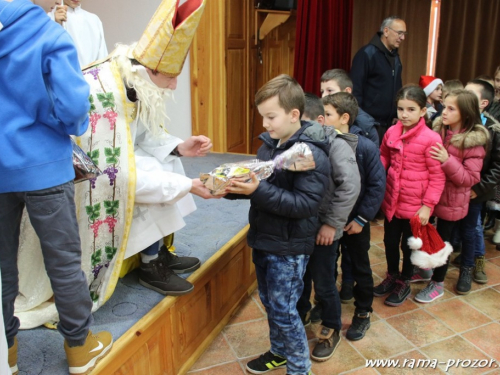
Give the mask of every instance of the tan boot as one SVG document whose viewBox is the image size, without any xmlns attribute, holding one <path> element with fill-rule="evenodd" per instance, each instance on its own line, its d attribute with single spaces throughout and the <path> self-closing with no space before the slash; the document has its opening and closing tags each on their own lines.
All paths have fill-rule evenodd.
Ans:
<svg viewBox="0 0 500 375">
<path fill-rule="evenodd" d="M 15 337 L 14 338 L 14 344 L 10 347 L 8 349 L 8 361 L 10 369 L 12 373 L 12 375 L 16 375 L 19 373 L 17 364 L 18 344 L 17 336 Z"/>
<path fill-rule="evenodd" d="M 477 283 L 482 284 L 486 284 L 488 280 L 487 276 L 485 272 L 485 257 L 483 256 L 479 256 L 475 258 L 475 265 L 473 273 L 473 280 Z"/>
<path fill-rule="evenodd" d="M 109 353 L 113 343 L 113 339 L 110 332 L 103 331 L 94 335 L 90 330 L 83 346 L 70 347 L 66 341 L 65 342 L 64 347 L 69 367 L 69 373 L 72 375 L 79 375 L 88 374 L 103 357 Z"/>
<path fill-rule="evenodd" d="M 337 348 L 340 343 L 341 338 L 340 336 L 340 332 L 322 325 L 318 328 L 317 336 L 319 340 L 312 352 L 311 357 L 313 359 L 320 362 L 325 361 L 332 357 L 336 348 Z"/>
</svg>

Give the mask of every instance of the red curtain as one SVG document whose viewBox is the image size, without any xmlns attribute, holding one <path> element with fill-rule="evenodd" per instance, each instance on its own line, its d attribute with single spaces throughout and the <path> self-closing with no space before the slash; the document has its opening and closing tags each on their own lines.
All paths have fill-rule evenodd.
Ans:
<svg viewBox="0 0 500 375">
<path fill-rule="evenodd" d="M 319 95 L 320 87 L 320 77 L 327 70 L 337 68 L 349 70 L 351 62 L 352 19 L 353 7 L 353 0 L 298 0 L 294 67 L 294 76 L 306 92 L 310 92 Z"/>
</svg>

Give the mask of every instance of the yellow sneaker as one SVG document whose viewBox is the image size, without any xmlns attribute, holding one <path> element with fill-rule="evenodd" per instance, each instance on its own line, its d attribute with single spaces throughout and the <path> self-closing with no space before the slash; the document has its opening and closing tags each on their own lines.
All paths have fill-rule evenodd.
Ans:
<svg viewBox="0 0 500 375">
<path fill-rule="evenodd" d="M 8 349 L 8 361 L 12 375 L 14 375 L 18 374 L 17 358 L 18 346 L 18 342 L 17 337 L 18 336 L 14 337 L 14 344 L 9 348 Z"/>
<path fill-rule="evenodd" d="M 103 331 L 94 335 L 90 330 L 83 346 L 69 347 L 66 340 L 64 346 L 69 367 L 69 373 L 72 375 L 81 375 L 88 374 L 94 368 L 98 361 L 104 357 L 110 350 L 113 343 L 113 339 L 110 332 Z"/>
</svg>

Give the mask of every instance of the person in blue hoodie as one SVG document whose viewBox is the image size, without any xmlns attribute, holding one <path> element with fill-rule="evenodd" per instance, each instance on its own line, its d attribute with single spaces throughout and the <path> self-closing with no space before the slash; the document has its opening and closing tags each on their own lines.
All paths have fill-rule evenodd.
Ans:
<svg viewBox="0 0 500 375">
<path fill-rule="evenodd" d="M 13 374 L 17 374 L 17 338 L 19 319 L 14 316 L 14 305 L 19 289 L 17 264 L 21 218 L 25 207 L 31 223 L 40 240 L 46 270 L 50 279 L 60 320 L 58 329 L 65 339 L 65 348 L 70 374 L 85 373 L 93 368 L 98 360 L 108 353 L 112 345 L 112 337 L 108 331 L 93 335 L 89 328 L 93 320 L 91 313 L 92 303 L 85 275 L 81 268 L 81 247 L 74 198 L 72 147 L 70 135 L 82 135 L 88 128 L 89 88 L 80 70 L 76 50 L 69 35 L 46 15 L 57 3 L 53 0 L 36 0 L 38 6 L 27 0 L 0 1 L 0 100 L 2 107 L 0 114 L 0 201 L 0 255 L 3 313 L 9 352 L 9 364 Z"/>
</svg>

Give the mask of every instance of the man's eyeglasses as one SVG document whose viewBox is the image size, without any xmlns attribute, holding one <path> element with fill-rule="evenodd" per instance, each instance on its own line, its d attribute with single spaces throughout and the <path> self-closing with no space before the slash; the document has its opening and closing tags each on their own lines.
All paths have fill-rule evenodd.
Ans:
<svg viewBox="0 0 500 375">
<path fill-rule="evenodd" d="M 388 28 L 396 33 L 397 33 L 398 37 L 407 36 L 408 34 L 408 32 L 406 31 L 399 31 L 395 30 L 390 27 L 388 27 Z"/>
</svg>

